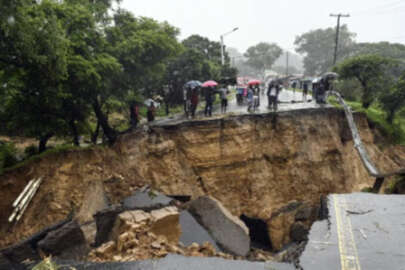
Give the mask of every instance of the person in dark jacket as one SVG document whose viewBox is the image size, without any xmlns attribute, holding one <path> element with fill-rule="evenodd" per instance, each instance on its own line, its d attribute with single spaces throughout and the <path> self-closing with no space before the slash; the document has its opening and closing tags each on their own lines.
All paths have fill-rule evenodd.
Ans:
<svg viewBox="0 0 405 270">
<path fill-rule="evenodd" d="M 139 107 L 135 101 L 130 107 L 130 112 L 131 126 L 132 128 L 136 128 L 139 121 Z"/>
<path fill-rule="evenodd" d="M 155 109 L 154 102 L 151 102 L 149 106 L 148 107 L 147 114 L 147 118 L 148 122 L 150 122 L 154 121 L 155 117 Z"/>
<path fill-rule="evenodd" d="M 215 92 L 214 87 L 207 87 L 204 92 L 205 92 L 205 99 L 206 103 L 204 112 L 205 116 L 212 116 L 212 108 L 214 100 L 214 94 Z"/>
<path fill-rule="evenodd" d="M 274 110 L 272 111 L 277 111 L 278 107 L 278 96 L 281 89 L 277 81 L 273 81 L 269 84 L 267 92 L 268 102 L 268 108 Z"/>
<path fill-rule="evenodd" d="M 303 102 L 306 102 L 307 101 L 308 89 L 308 82 L 304 82 L 303 87 Z"/>
<path fill-rule="evenodd" d="M 319 85 L 317 91 L 317 103 L 322 104 L 326 103 L 325 98 L 325 93 L 326 91 L 325 86 L 325 82 L 322 78 L 319 83 Z"/>
<path fill-rule="evenodd" d="M 191 99 L 191 115 L 193 119 L 195 117 L 195 113 L 199 102 L 199 91 L 198 87 L 197 87 L 192 90 Z"/>
</svg>

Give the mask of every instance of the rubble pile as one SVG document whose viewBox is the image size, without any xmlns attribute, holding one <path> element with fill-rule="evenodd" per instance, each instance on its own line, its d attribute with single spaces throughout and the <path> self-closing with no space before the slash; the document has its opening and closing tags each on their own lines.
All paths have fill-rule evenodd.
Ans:
<svg viewBox="0 0 405 270">
<path fill-rule="evenodd" d="M 169 206 L 161 209 L 151 211 L 150 213 L 142 210 L 126 211 L 118 215 L 111 233 L 112 240 L 91 251 L 88 257 L 90 261 L 98 262 L 113 261 L 130 261 L 154 258 L 161 258 L 170 253 L 174 253 L 187 256 L 195 256 L 199 257 L 208 256 L 216 256 L 230 259 L 234 256 L 219 252 L 218 253 L 212 244 L 207 242 L 201 245 L 194 243 L 186 247 L 179 242 L 181 231 L 179 220 L 179 213 L 176 207 Z"/>
</svg>

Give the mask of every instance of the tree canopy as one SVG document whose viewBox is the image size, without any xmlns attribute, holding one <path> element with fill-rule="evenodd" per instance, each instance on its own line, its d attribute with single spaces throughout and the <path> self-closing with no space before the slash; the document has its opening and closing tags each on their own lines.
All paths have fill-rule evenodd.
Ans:
<svg viewBox="0 0 405 270">
<path fill-rule="evenodd" d="M 28 0 L 15 1 L 1 1 L 0 10 L 0 110 L 0 119 L 4 124 L 1 128 L 10 132 L 37 138 L 39 142 L 39 150 L 43 151 L 46 147 L 47 141 L 53 136 L 72 136 L 74 144 L 79 144 L 79 135 L 86 129 L 97 135 L 100 126 L 104 135 L 110 143 L 114 142 L 118 134 L 117 130 L 111 125 L 109 118 L 112 108 L 132 105 L 136 101 L 159 94 L 168 94 L 161 90 L 168 85 L 174 98 L 165 98 L 166 103 L 181 103 L 180 93 L 182 85 L 189 79 L 220 79 L 227 76 L 236 77 L 236 70 L 230 67 L 229 58 L 226 53 L 226 66 L 221 65 L 221 48 L 219 43 L 200 36 L 194 35 L 179 43 L 177 37 L 180 31 L 166 22 L 161 22 L 145 17 L 136 17 L 130 12 L 120 8 L 112 9 L 112 5 L 117 1 L 109 0 L 95 1 L 67 0 L 63 1 L 53 0 L 32 1 Z M 92 123 L 95 119 L 97 123 L 96 127 Z"/>
<path fill-rule="evenodd" d="M 329 70 L 333 65 L 333 57 L 335 45 L 336 28 L 330 27 L 331 28 L 313 30 L 296 37 L 294 44 L 297 46 L 296 51 L 304 55 L 304 63 L 305 73 L 308 75 L 319 75 Z M 343 25 L 340 29 L 337 63 L 349 55 L 353 47 L 355 34 L 349 31 L 347 25 Z"/>
<path fill-rule="evenodd" d="M 246 64 L 261 72 L 264 75 L 265 70 L 271 68 L 273 64 L 282 53 L 282 50 L 277 44 L 273 43 L 260 42 L 257 45 L 249 47 L 244 55 L 247 59 Z"/>
<path fill-rule="evenodd" d="M 45 0 L 39 2 L 22 0 L 2 5 L 8 12 L 2 12 L 0 19 L 0 61 L 1 79 L 3 87 L 0 95 L 4 101 L 1 115 L 10 130 L 17 130 L 27 136 L 37 137 L 40 141 L 40 150 L 43 150 L 48 139 L 55 135 L 72 134 L 77 142 L 79 124 L 84 122 L 93 113 L 103 129 L 105 134 L 112 143 L 115 139 L 117 133 L 109 126 L 107 105 L 111 99 L 123 99 L 133 91 L 142 92 L 153 83 L 159 83 L 163 80 L 165 72 L 164 62 L 177 55 L 181 47 L 177 40 L 178 30 L 166 23 L 160 23 L 145 17 L 136 18 L 130 13 L 121 9 L 113 13 L 112 18 L 109 13 L 113 1 L 67 1 Z"/>
<path fill-rule="evenodd" d="M 378 95 L 385 89 L 389 89 L 391 83 L 395 81 L 390 76 L 389 69 L 394 63 L 393 59 L 386 58 L 376 55 L 363 55 L 354 57 L 345 60 L 334 69 L 339 73 L 341 79 L 350 79 L 354 78 L 357 79 L 361 86 L 363 91 L 362 98 L 362 104 L 364 108 L 368 108 Z"/>
</svg>

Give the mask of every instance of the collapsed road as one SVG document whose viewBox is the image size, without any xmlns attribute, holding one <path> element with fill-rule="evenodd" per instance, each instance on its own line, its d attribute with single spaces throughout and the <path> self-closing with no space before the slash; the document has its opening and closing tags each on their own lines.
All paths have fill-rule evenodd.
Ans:
<svg viewBox="0 0 405 270">
<path fill-rule="evenodd" d="M 277 113 L 276 122 L 273 114 L 262 113 L 191 121 L 166 121 L 152 125 L 148 132 L 139 131 L 122 136 L 112 149 L 97 149 L 66 153 L 49 161 L 45 159 L 6 174 L 1 184 L 0 223 L 1 246 L 5 247 L 33 234 L 49 225 L 65 219 L 76 208 L 86 208 L 88 194 L 97 193 L 91 186 L 96 183 L 101 184 L 102 194 L 112 203 L 117 203 L 144 184 L 148 184 L 168 195 L 195 198 L 206 194 L 216 198 L 236 217 L 244 216 L 251 220 L 257 220 L 268 236 L 272 251 L 283 257 L 293 242 L 306 243 L 306 234 L 318 215 L 320 197 L 333 193 L 350 193 L 372 185 L 375 181 L 364 167 L 361 159 L 354 149 L 354 142 L 344 114 L 339 110 L 327 106 L 322 108 L 313 107 Z M 360 213 L 365 216 L 381 212 L 373 209 L 346 209 L 339 199 L 331 209 L 329 195 L 329 212 L 331 217 L 327 223 L 331 235 L 335 225 L 338 245 L 331 243 L 335 248 L 330 257 L 343 258 L 335 262 L 336 269 L 360 269 L 361 256 L 355 254 L 353 230 L 338 231 L 353 223 L 343 214 L 334 222 L 332 213 Z M 364 114 L 355 114 L 354 119 L 371 159 L 381 168 L 387 171 L 397 170 L 405 159 L 403 149 L 394 147 L 382 149 L 374 145 L 379 135 L 370 128 Z M 10 206 L 30 179 L 42 176 L 44 181 L 22 221 L 11 227 L 5 222 L 12 210 Z M 317 252 L 309 253 L 311 245 L 322 240 L 313 240 L 318 223 L 312 226 L 308 244 L 301 259 L 295 258 L 292 264 L 258 264 L 245 262 L 238 264 L 242 267 L 272 267 L 276 269 L 326 269 L 312 267 L 310 263 L 322 265 Z M 183 265 L 203 264 L 202 260 L 213 267 L 217 261 L 225 268 L 228 262 L 234 266 L 238 263 L 216 259 L 190 259 L 170 256 L 160 261 L 152 261 L 153 265 L 164 265 L 168 260 L 175 266 L 179 261 Z M 383 234 L 387 231 L 384 227 L 375 225 Z M 360 236 L 369 235 L 361 227 Z M 82 231 L 91 220 L 79 226 Z M 80 233 L 76 225 L 71 228 Z"/>
</svg>

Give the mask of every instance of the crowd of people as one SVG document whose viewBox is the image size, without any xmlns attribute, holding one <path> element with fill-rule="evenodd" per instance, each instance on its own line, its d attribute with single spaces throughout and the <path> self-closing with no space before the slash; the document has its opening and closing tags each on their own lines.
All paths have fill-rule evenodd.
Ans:
<svg viewBox="0 0 405 270">
<path fill-rule="evenodd" d="M 186 84 L 183 89 L 184 103 L 184 111 L 187 118 L 195 118 L 201 96 L 205 100 L 204 117 L 211 117 L 213 112 L 213 106 L 218 94 L 220 101 L 221 113 L 226 113 L 228 106 L 228 97 L 230 93 L 229 89 L 224 84 L 221 88 L 215 85 L 204 87 L 198 84 Z M 260 82 L 248 84 L 248 87 L 236 87 L 236 101 L 237 105 L 242 106 L 247 105 L 247 112 L 256 112 L 260 106 L 261 96 L 267 95 L 268 109 L 274 112 L 278 111 L 279 95 L 283 88 L 283 82 L 277 79 L 269 80 L 267 86 L 261 87 Z M 319 104 L 326 103 L 325 93 L 329 88 L 329 81 L 326 77 L 316 81 L 299 81 L 299 87 L 302 91 L 302 101 L 307 103 L 310 85 L 312 86 L 312 93 L 313 99 Z M 131 126 L 136 127 L 139 121 L 139 104 L 133 103 L 130 107 Z M 146 118 L 149 123 L 155 120 L 156 106 L 152 100 L 147 106 Z M 290 85 L 293 91 L 294 97 L 298 85 L 298 81 L 292 81 Z"/>
<path fill-rule="evenodd" d="M 202 87 L 197 85 L 188 85 L 184 87 L 184 109 L 186 117 L 194 118 L 196 114 L 196 110 L 198 106 L 200 97 L 203 97 L 205 102 L 204 113 L 204 117 L 212 117 L 213 105 L 217 95 L 220 97 L 221 113 L 226 113 L 228 105 L 228 97 L 230 93 L 229 89 L 225 86 L 221 87 L 217 90 L 217 86 Z M 247 87 L 236 88 L 236 103 L 240 106 L 247 105 L 247 112 L 256 112 L 260 106 L 261 99 L 261 95 L 267 95 L 268 103 L 268 108 L 273 111 L 277 111 L 278 105 L 278 97 L 282 87 L 282 82 L 279 80 L 271 80 L 267 87 L 267 91 L 261 91 L 265 89 L 260 87 L 260 82 L 248 85 Z"/>
<path fill-rule="evenodd" d="M 216 99 L 216 95 L 219 95 L 221 107 L 221 113 L 226 113 L 228 104 L 228 96 L 230 92 L 227 87 L 223 87 L 218 89 L 216 86 L 211 86 L 202 88 L 199 86 L 188 86 L 184 88 L 184 109 L 187 119 L 188 117 L 195 118 L 196 112 L 199 102 L 200 96 L 204 97 L 205 103 L 204 112 L 204 116 L 208 117 L 212 117 L 213 106 Z"/>
</svg>

